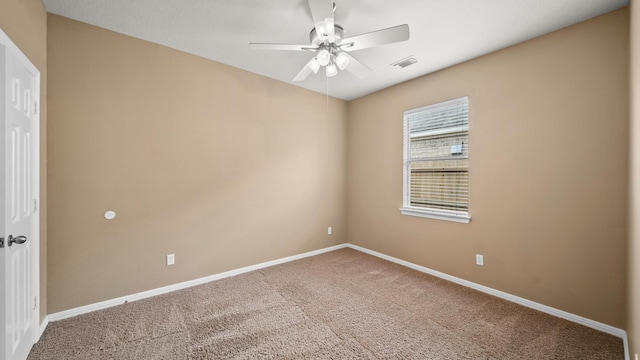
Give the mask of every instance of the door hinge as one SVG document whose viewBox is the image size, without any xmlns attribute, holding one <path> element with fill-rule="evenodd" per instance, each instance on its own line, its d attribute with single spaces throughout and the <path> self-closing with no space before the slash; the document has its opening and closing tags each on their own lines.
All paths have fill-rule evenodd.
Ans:
<svg viewBox="0 0 640 360">
<path fill-rule="evenodd" d="M 38 200 L 36 199 L 34 199 L 33 204 L 33 212 L 37 212 L 38 206 Z"/>
<path fill-rule="evenodd" d="M 0 238 L 0 248 L 4 248 L 4 240 L 5 242 L 4 238 Z"/>
<path fill-rule="evenodd" d="M 34 298 L 34 305 L 33 310 L 36 310 L 37 308 L 38 302 L 38 298 L 36 295 Z"/>
<path fill-rule="evenodd" d="M 39 110 L 38 107 L 39 106 L 38 102 L 34 102 L 33 115 L 37 115 Z"/>
</svg>

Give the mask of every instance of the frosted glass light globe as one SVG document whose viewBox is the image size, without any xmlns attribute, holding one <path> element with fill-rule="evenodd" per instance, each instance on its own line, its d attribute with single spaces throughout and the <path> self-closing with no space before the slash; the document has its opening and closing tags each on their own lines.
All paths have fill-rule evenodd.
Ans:
<svg viewBox="0 0 640 360">
<path fill-rule="evenodd" d="M 326 75 L 327 77 L 331 77 L 337 75 L 338 71 L 335 65 L 336 64 L 331 64 L 326 67 Z"/>
<path fill-rule="evenodd" d="M 313 73 L 317 73 L 320 67 L 320 65 L 316 58 L 312 58 L 307 65 L 312 72 L 313 70 Z"/>
<path fill-rule="evenodd" d="M 340 52 L 336 57 L 335 61 L 340 70 L 343 70 L 348 66 L 350 62 L 350 58 L 346 55 L 344 53 Z"/>
<path fill-rule="evenodd" d="M 316 58 L 318 62 L 321 66 L 325 66 L 329 64 L 331 56 L 328 50 L 324 49 L 323 49 L 319 51 L 316 57 Z"/>
</svg>

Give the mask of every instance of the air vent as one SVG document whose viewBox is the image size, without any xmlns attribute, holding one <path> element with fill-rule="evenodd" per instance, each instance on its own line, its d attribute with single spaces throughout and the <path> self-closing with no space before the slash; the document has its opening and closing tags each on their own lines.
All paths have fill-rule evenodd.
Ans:
<svg viewBox="0 0 640 360">
<path fill-rule="evenodd" d="M 418 62 L 418 59 L 413 56 L 410 56 L 406 58 L 398 61 L 390 65 L 394 66 L 397 66 L 401 68 L 405 68 Z"/>
</svg>

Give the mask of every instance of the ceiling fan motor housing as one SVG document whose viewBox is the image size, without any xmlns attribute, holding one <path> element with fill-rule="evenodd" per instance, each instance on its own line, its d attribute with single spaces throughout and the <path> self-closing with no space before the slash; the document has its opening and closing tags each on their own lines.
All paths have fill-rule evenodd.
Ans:
<svg viewBox="0 0 640 360">
<path fill-rule="evenodd" d="M 311 44 L 316 46 L 320 46 L 320 45 L 325 43 L 324 37 L 318 36 L 316 29 L 317 28 L 313 28 L 311 31 L 309 36 Z M 335 39 L 333 43 L 338 44 L 339 44 L 343 37 L 344 30 L 343 29 L 340 25 L 336 24 L 334 25 L 335 31 Z"/>
</svg>

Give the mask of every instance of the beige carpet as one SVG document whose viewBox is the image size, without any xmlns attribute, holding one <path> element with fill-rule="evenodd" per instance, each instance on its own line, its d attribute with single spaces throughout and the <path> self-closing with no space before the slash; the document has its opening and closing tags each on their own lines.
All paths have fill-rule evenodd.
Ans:
<svg viewBox="0 0 640 360">
<path fill-rule="evenodd" d="M 30 359 L 625 359 L 621 339 L 563 320 L 349 249 L 343 249 L 152 298 L 51 323 L 30 354 Z"/>
</svg>

